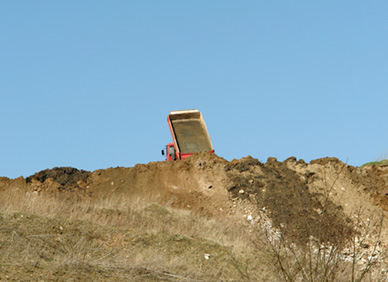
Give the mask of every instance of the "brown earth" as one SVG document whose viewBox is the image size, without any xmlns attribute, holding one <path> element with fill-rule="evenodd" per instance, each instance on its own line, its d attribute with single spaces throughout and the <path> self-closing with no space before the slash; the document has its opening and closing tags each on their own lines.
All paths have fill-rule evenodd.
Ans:
<svg viewBox="0 0 388 282">
<path fill-rule="evenodd" d="M 213 217 L 223 217 L 241 212 L 256 214 L 261 210 L 265 209 L 277 228 L 290 236 L 303 241 L 311 235 L 318 236 L 319 231 L 314 226 L 314 222 L 318 222 L 325 204 L 326 216 L 320 224 L 320 228 L 330 229 L 329 237 L 339 238 L 352 231 L 348 227 L 348 216 L 357 211 L 360 207 L 373 214 L 379 206 L 388 212 L 388 165 L 370 165 L 359 168 L 348 165 L 335 158 L 326 158 L 314 160 L 308 164 L 293 157 L 282 162 L 270 157 L 265 164 L 250 156 L 229 162 L 215 154 L 199 153 L 187 159 L 174 162 L 153 162 L 146 164 L 140 164 L 130 168 L 118 167 L 89 172 L 68 167 L 48 169 L 37 173 L 24 179 L 11 180 L 7 178 L 0 178 L 0 189 L 6 189 L 20 183 L 25 189 L 42 193 L 60 193 L 64 191 L 72 191 L 76 197 L 91 199 L 104 197 L 105 198 L 119 195 L 123 200 L 133 198 L 152 198 L 163 204 L 174 208 L 187 209 L 204 216 Z M 306 230 L 308 225 L 311 230 Z"/>
<path fill-rule="evenodd" d="M 312 161 L 308 164 L 293 157 L 282 162 L 270 157 L 266 163 L 262 163 L 250 156 L 229 162 L 213 154 L 199 153 L 187 159 L 174 162 L 152 162 L 148 164 L 140 164 L 130 168 L 119 167 L 89 172 L 68 167 L 44 170 L 26 178 L 13 180 L 2 178 L 0 183 L 2 190 L 20 181 L 26 189 L 41 193 L 73 191 L 77 197 L 91 198 L 108 197 L 119 194 L 122 198 L 144 198 L 151 197 L 166 205 L 176 208 L 188 209 L 204 216 L 216 217 L 234 214 L 247 202 L 252 210 L 252 204 L 258 210 L 266 209 L 270 211 L 269 215 L 276 227 L 293 237 L 303 240 L 310 235 L 317 236 L 319 231 L 313 228 L 308 231 L 303 227 L 315 225 L 325 204 L 327 215 L 322 226 L 331 230 L 329 234 L 334 237 L 343 237 L 344 233 L 350 232 L 347 227 L 347 216 L 361 207 L 373 212 L 378 206 L 388 212 L 388 165 L 371 165 L 359 168 L 348 165 L 335 158 L 325 158 Z M 330 189 L 330 195 L 324 195 Z M 258 213 L 254 209 L 249 213 Z M 308 222 L 301 222 L 301 217 Z"/>
<path fill-rule="evenodd" d="M 163 206 L 186 210 L 207 218 L 218 219 L 230 218 L 234 220 L 249 219 L 255 220 L 259 215 L 265 213 L 275 227 L 291 240 L 299 244 L 305 243 L 311 236 L 323 241 L 333 242 L 349 238 L 355 232 L 353 226 L 355 213 L 362 217 L 366 222 L 381 210 L 388 212 L 388 165 L 369 165 L 361 167 L 354 167 L 346 164 L 335 158 L 323 158 L 306 163 L 293 157 L 282 162 L 270 157 L 265 164 L 250 156 L 237 160 L 228 161 L 214 154 L 198 153 L 184 160 L 172 162 L 153 162 L 128 168 L 121 167 L 105 169 L 89 172 L 72 168 L 56 168 L 44 170 L 26 178 L 9 179 L 4 177 L 0 178 L 0 191 L 11 189 L 20 189 L 28 193 L 34 193 L 39 195 L 68 193 L 81 201 L 93 202 L 99 199 L 120 198 L 123 203 L 134 200 L 156 202 Z M 385 228 L 382 233 L 382 246 L 388 244 L 388 233 Z"/>
</svg>

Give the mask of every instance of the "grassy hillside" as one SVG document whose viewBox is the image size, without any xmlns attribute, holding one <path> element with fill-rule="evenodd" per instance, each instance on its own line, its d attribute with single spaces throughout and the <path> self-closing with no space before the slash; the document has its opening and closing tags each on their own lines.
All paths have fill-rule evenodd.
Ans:
<svg viewBox="0 0 388 282">
<path fill-rule="evenodd" d="M 252 251 L 251 238 L 247 226 L 226 220 L 203 218 L 186 211 L 161 206 L 157 204 L 135 201 L 131 203 L 123 203 L 116 199 L 88 202 L 76 200 L 71 195 L 43 196 L 32 193 L 26 196 L 20 191 L 5 191 L 1 192 L 0 235 L 0 266 L 1 280 L 8 281 L 88 281 L 92 278 L 96 281 L 241 281 L 247 280 L 247 270 L 250 276 L 270 279 L 272 266 L 267 264 L 266 254 Z M 258 265 L 263 266 L 259 269 L 249 269 Z"/>
</svg>

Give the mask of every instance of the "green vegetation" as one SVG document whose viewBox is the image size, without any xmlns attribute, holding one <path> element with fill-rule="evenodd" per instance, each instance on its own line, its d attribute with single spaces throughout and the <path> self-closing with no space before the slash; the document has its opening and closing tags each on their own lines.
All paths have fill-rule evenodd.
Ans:
<svg viewBox="0 0 388 282">
<path fill-rule="evenodd" d="M 366 163 L 361 166 L 372 165 L 388 165 L 388 159 L 383 159 L 385 160 L 370 162 Z"/>
</svg>

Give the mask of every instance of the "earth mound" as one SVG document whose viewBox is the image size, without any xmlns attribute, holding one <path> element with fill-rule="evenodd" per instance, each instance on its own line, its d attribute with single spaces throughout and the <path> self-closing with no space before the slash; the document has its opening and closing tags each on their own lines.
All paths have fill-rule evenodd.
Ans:
<svg viewBox="0 0 388 282">
<path fill-rule="evenodd" d="M 225 217 L 235 215 L 258 217 L 264 211 L 275 227 L 295 242 L 304 243 L 312 236 L 325 241 L 336 241 L 348 238 L 353 232 L 350 224 L 352 215 L 360 205 L 370 214 L 374 213 L 377 207 L 381 207 L 388 211 L 388 171 L 387 166 L 370 166 L 358 168 L 347 165 L 336 158 L 325 158 L 312 161 L 308 164 L 293 157 L 282 162 L 270 157 L 265 164 L 250 156 L 237 160 L 228 161 L 214 154 L 202 152 L 183 160 L 172 162 L 152 162 L 127 168 L 121 167 L 99 170 L 92 172 L 67 167 L 48 169 L 37 173 L 25 179 L 25 184 L 28 189 L 42 193 L 62 192 L 66 191 L 92 199 L 119 197 L 124 201 L 129 201 L 135 198 L 152 201 L 175 208 L 185 209 L 207 217 Z M 3 186 L 10 181 L 2 180 Z"/>
<path fill-rule="evenodd" d="M 39 187 L 38 190 L 42 190 L 41 186 L 46 188 L 50 187 L 55 186 L 57 190 L 65 190 L 82 189 L 85 187 L 89 177 L 92 176 L 90 172 L 83 170 L 79 170 L 75 168 L 69 167 L 56 167 L 52 169 L 47 169 L 34 174 L 30 176 L 25 179 L 26 183 Z"/>
<path fill-rule="evenodd" d="M 233 185 L 228 189 L 234 199 L 248 200 L 254 203 L 258 211 L 263 211 L 268 210 L 267 216 L 271 219 L 275 227 L 283 234 L 296 242 L 305 243 L 309 240 L 310 236 L 312 236 L 323 242 L 327 241 L 334 242 L 347 239 L 352 235 L 352 229 L 349 224 L 347 216 L 342 211 L 341 206 L 334 204 L 330 199 L 325 198 L 323 202 L 319 199 L 325 195 L 315 193 L 310 191 L 308 185 L 309 179 L 315 174 L 309 172 L 302 176 L 298 174 L 287 166 L 287 162 L 292 160 L 287 160 L 284 162 L 278 162 L 275 158 L 271 158 L 264 164 L 249 156 L 240 160 L 236 160 L 227 165 L 226 169 Z M 303 162 L 298 162 L 303 166 L 308 166 Z"/>
</svg>

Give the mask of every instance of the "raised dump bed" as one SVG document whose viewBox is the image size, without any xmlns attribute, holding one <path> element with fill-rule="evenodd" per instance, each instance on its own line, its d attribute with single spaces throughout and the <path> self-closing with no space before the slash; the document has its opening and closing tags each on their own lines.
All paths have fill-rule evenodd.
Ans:
<svg viewBox="0 0 388 282">
<path fill-rule="evenodd" d="M 169 144 L 168 147 L 174 146 L 175 147 L 170 149 L 176 152 L 171 152 L 167 147 L 167 156 L 171 156 L 172 159 L 183 159 L 197 152 L 204 151 L 214 153 L 214 149 L 204 120 L 202 114 L 197 109 L 191 110 L 171 111 L 167 118 L 171 134 L 174 142 Z"/>
</svg>

